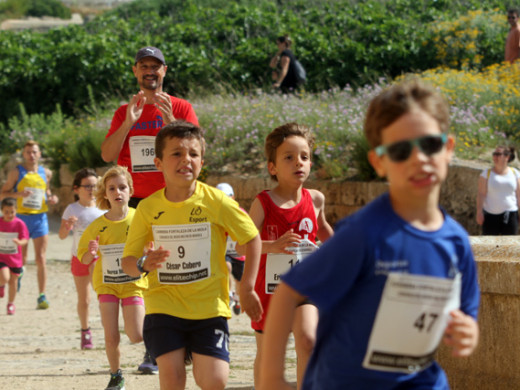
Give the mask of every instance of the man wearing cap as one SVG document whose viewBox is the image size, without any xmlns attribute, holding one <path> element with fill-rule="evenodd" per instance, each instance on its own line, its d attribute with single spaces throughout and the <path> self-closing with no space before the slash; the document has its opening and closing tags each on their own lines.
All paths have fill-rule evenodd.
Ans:
<svg viewBox="0 0 520 390">
<path fill-rule="evenodd" d="M 133 179 L 134 193 L 128 205 L 135 208 L 140 200 L 165 186 L 163 175 L 157 170 L 153 161 L 155 154 L 154 146 L 155 142 L 155 136 L 163 126 L 175 120 L 183 119 L 198 126 L 198 119 L 190 103 L 185 100 L 171 96 L 163 91 L 163 81 L 167 68 L 163 54 L 158 48 L 149 46 L 142 48 L 137 52 L 133 69 L 134 74 L 140 87 L 140 91 L 132 97 L 129 103 L 118 108 L 114 114 L 110 128 L 101 146 L 101 155 L 104 161 L 108 162 L 116 160 L 119 165 L 128 167 Z"/>
</svg>

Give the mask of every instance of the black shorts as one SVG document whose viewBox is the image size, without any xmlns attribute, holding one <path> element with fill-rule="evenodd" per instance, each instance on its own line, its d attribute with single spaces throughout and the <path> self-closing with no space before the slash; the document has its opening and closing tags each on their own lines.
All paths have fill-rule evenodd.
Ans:
<svg viewBox="0 0 520 390">
<path fill-rule="evenodd" d="M 229 332 L 227 319 L 223 317 L 217 317 L 200 320 L 193 320 L 185 319 L 164 314 L 149 314 L 145 316 L 143 331 L 143 336 L 146 348 L 154 358 L 184 347 L 188 351 L 203 355 L 211 356 L 225 361 L 229 363 Z"/>
<path fill-rule="evenodd" d="M 225 257 L 226 261 L 227 262 L 231 263 L 232 268 L 231 269 L 232 276 L 236 279 L 234 280 L 240 281 L 242 277 L 244 269 L 244 261 L 238 260 L 230 256 L 226 255 Z"/>
<path fill-rule="evenodd" d="M 11 273 L 16 274 L 19 276 L 22 273 L 23 269 L 22 267 L 9 267 L 8 266 L 8 265 L 2 262 L 0 262 L 0 268 L 2 268 L 7 267 L 9 268 Z"/>
</svg>

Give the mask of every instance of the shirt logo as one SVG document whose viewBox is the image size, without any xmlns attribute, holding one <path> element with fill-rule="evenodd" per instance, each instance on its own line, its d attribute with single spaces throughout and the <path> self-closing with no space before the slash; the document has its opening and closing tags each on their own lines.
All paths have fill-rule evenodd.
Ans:
<svg viewBox="0 0 520 390">
<path fill-rule="evenodd" d="M 313 230 L 313 223 L 311 219 L 309 218 L 305 218 L 301 220 L 299 227 L 299 231 L 304 231 L 310 234 Z"/>
<path fill-rule="evenodd" d="M 100 231 L 101 233 L 105 231 L 107 228 L 107 226 L 105 226 L 101 229 L 100 229 L 99 233 Z"/>
<path fill-rule="evenodd" d="M 278 232 L 277 225 L 267 225 L 267 230 L 268 240 L 276 240 L 278 237 Z"/>
<path fill-rule="evenodd" d="M 157 215 L 157 216 L 152 217 L 156 220 L 158 220 L 163 213 L 164 215 L 164 211 L 160 211 Z"/>
<path fill-rule="evenodd" d="M 202 211 L 201 207 L 199 205 L 199 207 L 192 209 L 190 214 L 193 216 L 197 216 L 201 215 Z"/>
</svg>

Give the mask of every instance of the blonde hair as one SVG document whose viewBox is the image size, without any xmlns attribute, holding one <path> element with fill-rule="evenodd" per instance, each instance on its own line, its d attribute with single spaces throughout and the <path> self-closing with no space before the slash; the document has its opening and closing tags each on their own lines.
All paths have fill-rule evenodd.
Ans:
<svg viewBox="0 0 520 390">
<path fill-rule="evenodd" d="M 130 195 L 132 195 L 134 191 L 132 178 L 126 167 L 118 166 L 114 166 L 106 172 L 98 183 L 95 195 L 97 207 L 102 210 L 107 210 L 111 209 L 110 203 L 106 197 L 106 182 L 110 179 L 114 177 L 121 176 L 125 177 L 129 187 Z"/>
</svg>

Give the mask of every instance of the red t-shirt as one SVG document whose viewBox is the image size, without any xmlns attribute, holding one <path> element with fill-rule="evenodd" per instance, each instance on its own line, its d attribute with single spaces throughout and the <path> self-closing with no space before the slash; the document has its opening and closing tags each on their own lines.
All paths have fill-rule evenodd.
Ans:
<svg viewBox="0 0 520 390">
<path fill-rule="evenodd" d="M 264 211 L 264 221 L 260 235 L 262 240 L 276 240 L 286 232 L 291 229 L 303 238 L 308 234 L 308 239 L 314 243 L 316 242 L 317 226 L 317 221 L 314 207 L 311 195 L 306 189 L 302 189 L 302 198 L 296 206 L 288 209 L 278 207 L 272 200 L 268 191 L 264 191 L 257 195 L 257 197 L 261 203 Z M 255 285 L 255 290 L 259 297 L 264 311 L 263 316 L 260 322 L 252 322 L 252 328 L 256 330 L 263 330 L 264 324 L 272 294 L 266 294 L 266 262 L 267 254 L 262 254 L 258 274 Z"/>
<path fill-rule="evenodd" d="M 154 140 L 155 136 L 163 126 L 162 112 L 153 104 L 146 104 L 141 116 L 133 126 L 124 142 L 117 161 L 118 165 L 127 167 L 132 176 L 134 188 L 133 197 L 144 198 L 165 186 L 164 178 L 162 173 L 156 170 L 153 164 L 153 158 L 155 155 L 154 146 Z M 172 113 L 176 119 L 183 119 L 198 126 L 198 119 L 190 103 L 185 100 L 170 96 L 172 104 Z M 105 138 L 107 138 L 120 128 L 126 117 L 128 103 L 118 108 L 115 113 L 112 120 L 111 126 Z M 130 139 L 137 136 L 145 138 L 136 139 L 132 142 L 134 153 L 134 165 L 132 161 L 130 147 Z"/>
</svg>

